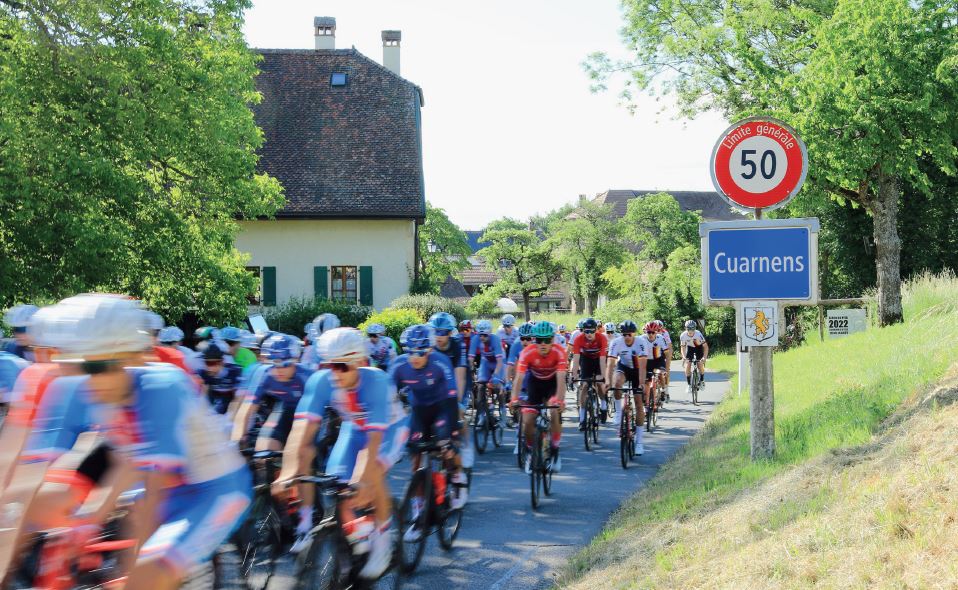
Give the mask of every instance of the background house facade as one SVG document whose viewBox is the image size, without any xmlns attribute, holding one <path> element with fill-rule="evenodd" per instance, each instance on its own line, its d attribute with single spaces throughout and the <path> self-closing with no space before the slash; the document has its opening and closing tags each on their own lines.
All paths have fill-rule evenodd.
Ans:
<svg viewBox="0 0 958 590">
<path fill-rule="evenodd" d="M 257 86 L 263 100 L 253 107 L 256 120 L 266 140 L 260 152 L 260 170 L 278 179 L 285 189 L 287 204 L 273 219 L 242 220 L 235 247 L 250 255 L 249 269 L 260 276 L 260 292 L 252 296 L 251 305 L 277 305 L 293 297 L 319 296 L 382 307 L 408 292 L 418 261 L 418 231 L 426 216 L 421 137 L 421 109 L 424 103 L 421 89 L 399 75 L 400 32 L 383 31 L 384 66 L 353 49 L 335 49 L 335 19 L 320 16 L 314 20 L 316 50 L 262 49 Z"/>
</svg>

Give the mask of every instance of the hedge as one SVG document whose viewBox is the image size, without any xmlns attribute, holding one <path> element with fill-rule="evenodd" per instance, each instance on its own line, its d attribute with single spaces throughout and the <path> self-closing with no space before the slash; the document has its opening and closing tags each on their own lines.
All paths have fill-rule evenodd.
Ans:
<svg viewBox="0 0 958 590">
<path fill-rule="evenodd" d="M 380 312 L 374 313 L 365 321 L 358 326 L 363 332 L 370 325 L 375 323 L 382 324 L 386 329 L 386 334 L 399 344 L 399 337 L 406 328 L 413 325 L 425 323 L 425 319 L 418 311 L 411 309 L 401 309 L 387 308 Z"/>
<path fill-rule="evenodd" d="M 368 318 L 373 311 L 371 307 L 319 298 L 295 297 L 278 306 L 264 309 L 263 315 L 270 329 L 302 337 L 303 327 L 321 313 L 333 313 L 339 318 L 343 326 L 358 326 Z"/>
<path fill-rule="evenodd" d="M 452 314 L 459 321 L 466 319 L 467 315 L 465 308 L 460 304 L 453 300 L 444 298 L 437 295 L 422 294 L 420 295 L 408 295 L 402 296 L 396 299 L 390 304 L 389 309 L 394 309 L 415 310 L 426 320 L 434 314 L 438 312 L 446 312 Z"/>
</svg>

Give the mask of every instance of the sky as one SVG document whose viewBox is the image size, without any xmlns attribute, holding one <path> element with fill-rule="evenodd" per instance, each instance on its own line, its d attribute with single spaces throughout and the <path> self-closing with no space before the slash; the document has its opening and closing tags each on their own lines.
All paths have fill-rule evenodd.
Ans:
<svg viewBox="0 0 958 590">
<path fill-rule="evenodd" d="M 720 115 L 706 114 L 693 120 L 677 119 L 670 98 L 642 97 L 634 116 L 619 102 L 619 83 L 611 83 L 607 92 L 593 94 L 581 64 L 591 52 L 605 51 L 616 57 L 625 55 L 619 33 L 623 23 L 618 0 L 336 0 L 257 0 L 246 16 L 245 34 L 250 45 L 259 48 L 313 48 L 313 16 L 331 16 L 337 18 L 336 47 L 353 47 L 377 61 L 382 62 L 381 30 L 401 29 L 401 75 L 423 88 L 423 151 L 427 201 L 443 209 L 462 230 L 481 229 L 491 220 L 505 216 L 523 219 L 575 201 L 581 193 L 592 197 L 608 189 L 666 190 L 713 190 L 707 163 L 714 143 L 728 124 Z"/>
</svg>

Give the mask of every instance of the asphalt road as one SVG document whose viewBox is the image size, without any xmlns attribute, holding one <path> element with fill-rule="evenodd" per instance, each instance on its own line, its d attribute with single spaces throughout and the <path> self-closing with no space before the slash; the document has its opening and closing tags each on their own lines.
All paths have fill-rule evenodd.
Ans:
<svg viewBox="0 0 958 590">
<path fill-rule="evenodd" d="M 516 431 L 506 430 L 506 445 L 495 450 L 490 439 L 488 452 L 476 458 L 470 499 L 454 549 L 448 553 L 441 550 L 435 536 L 430 537 L 425 555 L 416 572 L 403 580 L 402 589 L 479 588 L 493 590 L 512 588 L 548 588 L 552 584 L 554 573 L 569 557 L 601 531 L 609 516 L 626 497 L 643 486 L 672 455 L 701 427 L 714 407 L 728 391 L 728 380 L 716 373 L 707 373 L 705 391 L 700 394 L 700 404 L 694 407 L 685 392 L 684 374 L 673 370 L 669 402 L 661 413 L 656 432 L 644 435 L 645 453 L 623 471 L 619 461 L 619 444 L 611 420 L 600 431 L 600 447 L 590 452 L 585 450 L 582 435 L 577 430 L 577 413 L 572 402 L 564 416 L 562 473 L 554 476 L 552 497 L 544 497 L 538 510 L 531 509 L 528 477 L 517 468 L 512 447 Z M 285 562 L 270 584 L 270 590 L 292 588 L 293 573 L 291 564 Z M 403 460 L 395 469 L 391 481 L 393 496 L 401 495 L 409 467 L 409 460 Z"/>
</svg>

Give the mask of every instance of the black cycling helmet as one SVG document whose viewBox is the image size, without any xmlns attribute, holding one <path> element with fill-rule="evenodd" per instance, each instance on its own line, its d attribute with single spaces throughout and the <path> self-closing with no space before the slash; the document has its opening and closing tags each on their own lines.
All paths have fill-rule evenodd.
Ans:
<svg viewBox="0 0 958 590">
<path fill-rule="evenodd" d="M 598 325 L 597 321 L 592 317 L 585 319 L 582 323 L 582 330 L 596 330 Z"/>
<path fill-rule="evenodd" d="M 634 333 L 638 332 L 638 328 L 635 322 L 631 320 L 627 320 L 622 322 L 619 326 L 619 332 L 624 334 L 627 333 Z"/>
<path fill-rule="evenodd" d="M 222 361 L 224 358 L 224 354 L 221 348 L 215 343 L 211 343 L 206 348 L 203 353 L 203 360 L 208 362 L 209 361 Z"/>
</svg>

